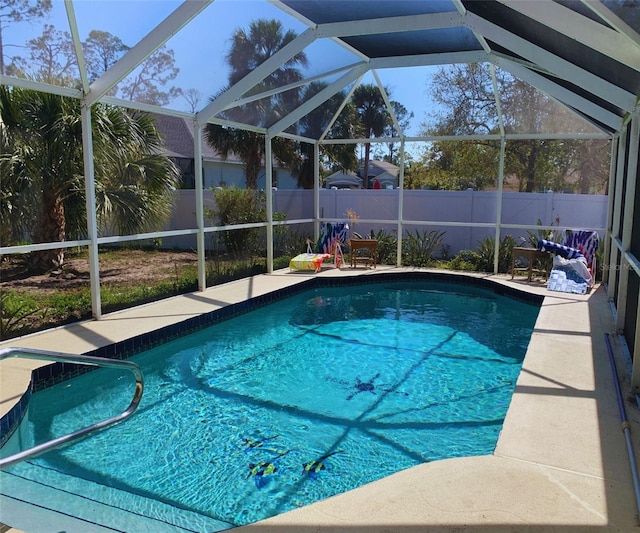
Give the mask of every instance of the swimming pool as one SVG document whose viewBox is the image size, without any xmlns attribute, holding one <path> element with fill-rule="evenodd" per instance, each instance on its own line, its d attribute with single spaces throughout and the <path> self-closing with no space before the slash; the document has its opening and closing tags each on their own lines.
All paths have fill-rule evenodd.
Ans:
<svg viewBox="0 0 640 533">
<path fill-rule="evenodd" d="M 29 476 L 28 469 L 45 469 L 52 478 L 62 474 L 111 487 L 122 493 L 144 497 L 219 520 L 221 528 L 252 522 L 350 489 L 420 463 L 450 457 L 489 454 L 494 449 L 539 308 L 477 287 L 437 282 L 389 282 L 343 288 L 323 288 L 299 294 L 134 356 L 145 372 L 146 388 L 141 409 L 132 420 L 74 445 L 16 467 L 16 475 Z M 28 419 L 39 441 L 77 428 L 87 419 L 117 411 L 128 398 L 126 378 L 109 370 L 92 373 L 33 395 Z"/>
</svg>

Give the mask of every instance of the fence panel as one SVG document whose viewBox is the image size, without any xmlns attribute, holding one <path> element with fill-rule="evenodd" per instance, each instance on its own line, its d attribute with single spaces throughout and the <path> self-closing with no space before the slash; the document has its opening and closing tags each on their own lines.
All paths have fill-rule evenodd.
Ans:
<svg viewBox="0 0 640 533">
<path fill-rule="evenodd" d="M 494 224 L 497 211 L 497 194 L 493 191 L 412 191 L 403 192 L 403 219 L 407 221 L 460 222 L 471 225 L 463 227 L 444 226 L 437 224 L 430 226 L 411 225 L 412 231 L 436 229 L 446 231 L 444 241 L 450 254 L 456 254 L 462 249 L 475 249 L 480 241 L 487 237 L 495 235 L 495 230 L 474 224 Z M 539 220 L 542 225 L 559 225 L 563 227 L 593 229 L 604 235 L 608 203 L 606 195 L 561 194 L 551 192 L 547 193 L 503 193 L 501 224 L 511 225 L 536 225 Z M 320 218 L 348 220 L 348 212 L 353 211 L 359 219 L 351 222 L 353 229 L 363 235 L 383 229 L 391 233 L 397 230 L 399 190 L 324 190 L 320 190 Z M 273 190 L 274 211 L 285 213 L 288 220 L 313 218 L 313 190 Z M 195 226 L 195 191 L 184 190 L 179 192 L 171 221 L 167 229 L 183 229 Z M 528 236 L 526 229 L 504 228 L 500 235 L 510 234 L 519 242 L 527 241 Z M 212 203 L 211 194 L 209 190 L 204 194 L 208 206 Z M 367 222 L 367 220 L 384 221 L 388 222 Z M 191 246 L 193 239 L 186 239 Z"/>
</svg>

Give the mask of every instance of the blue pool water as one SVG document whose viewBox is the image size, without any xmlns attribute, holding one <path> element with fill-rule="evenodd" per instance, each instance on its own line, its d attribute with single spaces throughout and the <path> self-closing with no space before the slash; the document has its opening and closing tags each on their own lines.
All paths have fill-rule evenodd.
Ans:
<svg viewBox="0 0 640 533">
<path fill-rule="evenodd" d="M 146 376 L 142 405 L 132 419 L 65 448 L 44 455 L 9 470 L 27 476 L 29 467 L 68 475 L 220 520 L 222 528 L 249 523 L 338 494 L 420 463 L 446 458 L 491 454 L 495 448 L 539 308 L 481 288 L 438 282 L 394 282 L 307 291 L 134 356 Z M 131 375 L 105 368 L 34 394 L 29 405 L 29 441 L 42 442 L 123 410 L 131 399 Z"/>
</svg>

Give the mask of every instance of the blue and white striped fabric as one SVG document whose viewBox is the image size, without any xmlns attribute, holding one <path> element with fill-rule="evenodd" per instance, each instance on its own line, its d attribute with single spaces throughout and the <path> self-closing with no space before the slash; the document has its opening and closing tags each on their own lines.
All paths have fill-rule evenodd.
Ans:
<svg viewBox="0 0 640 533">
<path fill-rule="evenodd" d="M 552 241 L 548 241 L 541 238 L 538 242 L 538 250 L 558 255 L 567 259 L 572 259 L 583 258 L 584 260 L 584 255 L 580 251 L 580 250 L 556 243 Z"/>
<path fill-rule="evenodd" d="M 597 232 L 589 230 L 567 230 L 565 238 L 563 242 L 564 245 L 578 250 L 584 255 L 588 267 L 592 274 L 594 273 L 594 265 L 597 248 L 598 250 L 599 238 Z"/>
<path fill-rule="evenodd" d="M 588 283 L 576 273 L 574 269 L 570 267 L 555 267 L 550 274 L 547 286 L 549 290 L 568 293 L 581 294 L 585 294 L 588 289 Z"/>
<path fill-rule="evenodd" d="M 565 240 L 560 244 L 542 239 L 538 241 L 538 249 L 555 255 L 553 268 L 550 274 L 547 286 L 549 290 L 572 293 L 585 294 L 589 288 L 593 286 L 595 266 L 595 254 L 598 247 L 598 236 L 597 232 L 586 230 L 571 231 L 567 230 Z"/>
</svg>

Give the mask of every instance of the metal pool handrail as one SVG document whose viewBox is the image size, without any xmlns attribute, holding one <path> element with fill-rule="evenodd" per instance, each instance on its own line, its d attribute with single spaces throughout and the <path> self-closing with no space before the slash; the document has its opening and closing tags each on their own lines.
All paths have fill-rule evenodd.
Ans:
<svg viewBox="0 0 640 533">
<path fill-rule="evenodd" d="M 0 349 L 0 361 L 12 357 L 21 357 L 40 360 L 82 364 L 100 367 L 127 369 L 133 373 L 136 381 L 133 399 L 127 408 L 120 414 L 78 430 L 22 451 L 0 459 L 0 469 L 77 440 L 94 432 L 110 426 L 129 418 L 137 408 L 141 400 L 144 388 L 143 375 L 138 365 L 132 362 L 91 356 L 32 349 L 8 347 Z"/>
</svg>

